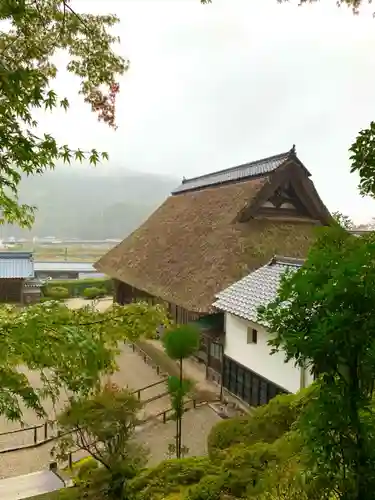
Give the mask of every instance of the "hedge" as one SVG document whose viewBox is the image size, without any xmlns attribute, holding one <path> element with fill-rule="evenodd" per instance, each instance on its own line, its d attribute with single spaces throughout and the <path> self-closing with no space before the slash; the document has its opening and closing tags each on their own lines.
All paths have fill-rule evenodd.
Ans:
<svg viewBox="0 0 375 500">
<path fill-rule="evenodd" d="M 106 290 L 103 288 L 92 287 L 88 287 L 83 290 L 83 296 L 88 299 L 94 299 L 98 298 L 103 297 L 107 294 Z"/>
<path fill-rule="evenodd" d="M 128 482 L 125 488 L 125 497 L 129 500 L 152 500 L 160 496 L 162 498 L 173 492 L 180 491 L 182 487 L 190 486 L 199 482 L 206 474 L 215 473 L 217 469 L 210 461 L 207 457 L 190 457 L 178 460 L 174 459 L 166 460 L 161 462 L 155 467 L 146 469 Z"/>
<path fill-rule="evenodd" d="M 83 296 L 83 291 L 88 288 L 92 287 L 104 289 L 107 295 L 112 295 L 113 291 L 113 283 L 111 279 L 107 278 L 91 278 L 93 279 L 75 280 L 52 280 L 48 282 L 42 286 L 42 291 L 44 296 L 48 297 L 48 289 L 59 287 L 62 287 L 68 289 L 69 297 L 76 297 Z"/>
<path fill-rule="evenodd" d="M 214 461 L 223 458 L 223 451 L 235 445 L 239 444 L 252 445 L 260 441 L 267 443 L 273 443 L 292 428 L 293 425 L 310 399 L 315 390 L 316 386 L 313 384 L 306 388 L 300 391 L 296 394 L 287 394 L 279 395 L 272 399 L 268 404 L 256 408 L 247 417 L 237 417 L 219 422 L 211 430 L 207 439 L 209 457 Z"/>
<path fill-rule="evenodd" d="M 48 297 L 52 299 L 59 300 L 63 300 L 69 298 L 69 291 L 66 287 L 58 286 L 50 286 L 52 287 L 48 287 Z"/>
</svg>

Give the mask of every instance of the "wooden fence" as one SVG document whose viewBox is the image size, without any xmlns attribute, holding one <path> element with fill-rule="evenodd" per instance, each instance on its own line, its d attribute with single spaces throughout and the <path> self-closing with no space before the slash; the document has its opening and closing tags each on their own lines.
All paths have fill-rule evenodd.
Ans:
<svg viewBox="0 0 375 500">
<path fill-rule="evenodd" d="M 172 407 L 153 415 L 151 415 L 139 422 L 139 427 L 137 428 L 141 431 L 143 426 L 149 423 L 158 421 L 165 424 L 173 418 L 173 408 Z M 212 402 L 202 401 L 198 401 L 194 399 L 188 399 L 184 404 L 184 413 L 191 409 L 195 409 L 208 404 Z M 79 460 L 84 457 L 74 457 L 78 453 L 82 453 L 82 448 L 77 448 L 77 449 L 69 453 L 68 457 L 67 466 L 72 469 L 74 462 L 80 461 Z M 89 456 L 89 452 L 85 452 L 85 456 Z"/>
<path fill-rule="evenodd" d="M 57 425 L 56 421 L 48 421 L 34 426 L 24 427 L 14 430 L 0 433 L 0 454 L 2 454 L 38 447 L 51 442 L 61 437 L 57 430 Z M 159 365 L 155 364 L 151 357 L 136 344 L 124 341 L 124 343 L 141 356 L 144 362 L 154 368 L 158 376 L 162 377 L 161 380 L 131 392 L 135 395 L 140 402 L 142 394 L 148 389 L 167 383 L 168 375 L 163 371 Z M 153 420 L 159 420 L 165 423 L 171 418 L 172 408 L 169 408 L 161 412 L 148 416 L 139 423 L 143 425 Z M 13 446 L 5 446 L 1 444 L 2 438 L 14 435 L 18 436 L 22 433 L 21 443 Z M 191 408 L 195 408 L 203 404 L 207 404 L 207 401 L 198 401 L 195 399 L 186 400 L 186 406 L 185 411 Z M 144 405 L 168 395 L 168 390 L 161 393 L 142 401 Z"/>
<path fill-rule="evenodd" d="M 0 432 L 0 454 L 12 452 L 41 446 L 61 437 L 56 431 L 57 425 L 57 421 L 48 421 L 34 426 L 24 427 L 12 431 Z M 138 400 L 141 400 L 142 393 L 148 389 L 166 383 L 167 377 L 156 382 L 131 392 L 136 395 Z M 18 439 L 23 442 L 16 445 L 2 447 L 1 440 L 7 436 L 17 436 Z M 163 391 L 163 392 L 147 399 L 146 399 L 141 402 L 145 405 L 166 396 L 169 391 Z M 22 432 L 22 437 L 19 437 Z"/>
<path fill-rule="evenodd" d="M 56 430 L 56 421 L 46 421 L 46 422 L 33 426 L 22 427 L 19 429 L 0 433 L 0 454 L 36 447 L 46 444 L 58 438 Z M 150 356 L 135 344 L 125 341 L 124 343 L 129 346 L 132 350 L 140 355 L 145 363 L 151 366 L 155 369 L 157 375 L 161 377 L 161 380 L 131 392 L 135 395 L 140 402 L 142 395 L 146 390 L 166 383 L 168 379 L 168 375 L 162 370 L 160 366 L 154 363 Z M 13 435 L 21 436 L 18 440 L 21 441 L 18 445 L 7 446 L 1 443 L 4 437 Z M 155 396 L 143 400 L 142 403 L 146 405 L 151 402 L 166 396 L 169 391 L 165 391 Z"/>
</svg>

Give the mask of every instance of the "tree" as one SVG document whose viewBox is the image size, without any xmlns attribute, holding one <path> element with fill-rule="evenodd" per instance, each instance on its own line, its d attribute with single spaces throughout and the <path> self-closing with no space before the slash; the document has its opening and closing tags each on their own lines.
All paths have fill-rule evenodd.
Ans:
<svg viewBox="0 0 375 500">
<path fill-rule="evenodd" d="M 360 179 L 359 186 L 360 193 L 363 195 L 367 195 L 375 197 L 375 122 L 371 122 L 369 127 L 360 131 L 355 141 L 351 146 L 349 150 L 351 154 L 350 158 L 352 162 L 351 168 L 351 172 L 355 172 L 359 174 Z"/>
<path fill-rule="evenodd" d="M 293 360 L 300 366 L 309 365 L 318 379 L 312 398 L 300 420 L 299 426 L 311 456 L 311 471 L 329 480 L 335 497 L 347 500 L 364 500 L 372 498 L 375 485 L 375 421 L 372 402 L 374 387 L 375 359 L 375 317 L 373 313 L 373 306 L 375 299 L 375 237 L 371 234 L 358 238 L 336 227 L 322 230 L 303 267 L 295 273 L 284 277 L 276 300 L 260 311 L 259 320 L 263 322 L 274 337 L 271 343 L 275 350 L 284 350 L 287 360 Z"/>
<path fill-rule="evenodd" d="M 367 4 L 371 4 L 373 0 L 337 0 L 336 4 L 340 7 L 341 6 L 345 6 L 350 7 L 353 11 L 356 15 L 359 11 L 360 7 L 367 3 Z M 315 3 L 319 1 L 320 0 L 299 0 L 299 5 L 302 5 L 308 3 Z M 276 0 L 279 2 L 277 3 L 282 3 L 289 2 L 289 0 Z"/>
<path fill-rule="evenodd" d="M 170 376 L 168 379 L 168 389 L 171 401 L 171 405 L 173 410 L 173 418 L 176 422 L 176 428 L 175 443 L 171 443 L 168 448 L 168 454 L 171 458 L 174 454 L 178 458 L 183 458 L 186 454 L 188 450 L 182 443 L 182 417 L 184 413 L 184 401 L 186 396 L 191 392 L 193 385 L 191 381 L 187 379 L 181 379 L 181 374 L 180 377 Z"/>
<path fill-rule="evenodd" d="M 112 45 L 120 40 L 109 33 L 109 29 L 119 21 L 115 15 L 78 14 L 72 8 L 69 0 L 2 0 L 0 7 L 0 20 L 10 29 L 0 31 L 0 116 L 1 120 L 0 159 L 1 170 L 0 185 L 0 207 L 2 211 L 2 221 L 16 223 L 24 227 L 30 227 L 33 221 L 34 208 L 18 202 L 18 188 L 22 175 L 40 174 L 49 169 L 53 169 L 56 161 L 61 160 L 70 163 L 72 157 L 79 162 L 88 157 L 91 164 L 95 164 L 102 158 L 107 159 L 107 153 L 101 154 L 94 149 L 88 153 L 81 150 L 71 150 L 68 145 L 60 144 L 48 133 L 40 137 L 35 132 L 37 125 L 33 112 L 36 107 L 50 111 L 60 107 L 68 110 L 69 102 L 64 96 L 58 96 L 51 86 L 59 70 L 54 61 L 54 55 L 61 49 L 71 56 L 66 69 L 81 79 L 80 93 L 100 119 L 115 129 L 115 104 L 119 86 L 116 79 L 128 69 L 128 62 L 113 52 Z"/>
<path fill-rule="evenodd" d="M 343 228 L 349 230 L 353 229 L 354 225 L 353 221 L 350 218 L 350 217 L 338 211 L 332 213 L 332 216 L 335 221 Z"/>
<path fill-rule="evenodd" d="M 194 325 L 189 324 L 185 325 L 179 325 L 174 328 L 167 331 L 163 337 L 163 341 L 166 352 L 172 359 L 179 360 L 180 370 L 178 384 L 175 377 L 170 377 L 169 382 L 169 390 L 171 395 L 172 403 L 175 412 L 176 424 L 176 457 L 181 459 L 182 441 L 182 419 L 184 403 L 184 397 L 191 388 L 191 384 L 183 380 L 183 360 L 191 356 L 199 348 L 199 331 Z"/>
<path fill-rule="evenodd" d="M 158 326 L 166 320 L 163 309 L 158 306 L 150 306 L 140 303 L 132 304 L 125 307 L 115 305 L 110 310 L 99 312 L 89 306 L 78 310 L 72 310 L 62 303 L 52 301 L 30 306 L 20 311 L 16 307 L 4 306 L 0 310 L 0 413 L 10 420 L 22 420 L 24 406 L 34 410 L 39 417 L 45 417 L 44 400 L 48 397 L 54 405 L 62 395 L 70 394 L 79 397 L 89 396 L 100 383 L 100 376 L 113 373 L 117 368 L 115 357 L 118 351 L 118 342 L 126 339 L 137 340 L 140 336 L 153 334 Z M 39 373 L 41 384 L 40 388 L 33 387 L 27 378 L 30 371 Z"/>
<path fill-rule="evenodd" d="M 69 406 L 58 416 L 58 424 L 62 436 L 54 452 L 58 459 L 66 460 L 70 451 L 83 450 L 89 454 L 106 469 L 107 496 L 116 500 L 121 497 L 125 481 L 132 478 L 145 464 L 146 455 L 143 450 L 132 441 L 138 420 L 138 413 L 141 408 L 141 404 L 127 389 L 121 389 L 113 384 L 105 386 L 89 398 L 72 399 Z"/>
</svg>

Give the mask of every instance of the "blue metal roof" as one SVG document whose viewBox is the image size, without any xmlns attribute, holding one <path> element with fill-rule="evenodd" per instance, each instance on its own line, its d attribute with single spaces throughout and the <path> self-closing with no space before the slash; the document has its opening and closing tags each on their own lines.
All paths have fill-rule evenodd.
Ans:
<svg viewBox="0 0 375 500">
<path fill-rule="evenodd" d="M 232 182 L 239 182 L 250 178 L 267 174 L 275 170 L 286 162 L 292 156 L 296 158 L 294 146 L 290 151 L 241 165 L 189 179 L 184 179 L 181 185 L 172 192 L 173 195 L 192 190 L 200 189 L 211 186 Z"/>
<path fill-rule="evenodd" d="M 17 279 L 34 278 L 34 265 L 32 256 L 32 252 L 0 252 L 0 279 Z"/>
</svg>

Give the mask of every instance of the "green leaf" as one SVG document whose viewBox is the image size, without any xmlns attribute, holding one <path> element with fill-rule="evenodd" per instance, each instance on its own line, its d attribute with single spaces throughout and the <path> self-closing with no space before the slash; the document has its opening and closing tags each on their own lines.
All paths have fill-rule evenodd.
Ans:
<svg viewBox="0 0 375 500">
<path fill-rule="evenodd" d="M 114 15 L 97 15 L 81 12 L 78 16 L 71 5 L 57 0 L 40 0 L 28 3 L 10 0 L 4 0 L 0 5 L 0 19 L 4 21 L 0 33 L 0 50 L 1 54 L 0 73 L 1 101 L 0 106 L 2 151 L 6 151 L 1 163 L 2 179 L 0 194 L 0 205 L 3 221 L 29 228 L 33 222 L 32 207 L 20 205 L 17 195 L 21 176 L 16 174 L 36 175 L 53 168 L 58 160 L 70 163 L 73 158 L 81 162 L 87 156 L 93 165 L 106 155 L 72 150 L 67 146 L 61 145 L 49 134 L 41 138 L 33 133 L 38 124 L 34 116 L 35 110 L 41 108 L 51 111 L 58 107 L 68 110 L 69 102 L 65 96 L 60 97 L 52 87 L 58 72 L 67 69 L 80 79 L 80 94 L 99 120 L 116 129 L 114 118 L 118 85 L 113 83 L 128 69 L 128 62 L 112 50 L 119 38 L 111 34 L 111 29 L 119 20 Z M 63 50 L 68 58 L 67 68 L 55 65 L 55 54 Z"/>
<path fill-rule="evenodd" d="M 66 111 L 69 107 L 69 102 L 67 98 L 65 98 L 60 101 L 60 106 L 64 108 Z"/>
</svg>

